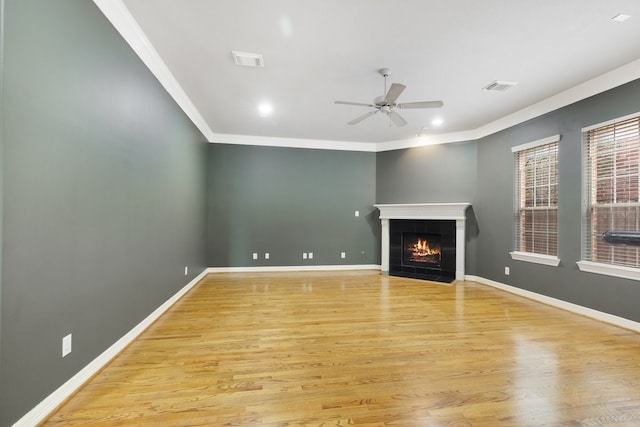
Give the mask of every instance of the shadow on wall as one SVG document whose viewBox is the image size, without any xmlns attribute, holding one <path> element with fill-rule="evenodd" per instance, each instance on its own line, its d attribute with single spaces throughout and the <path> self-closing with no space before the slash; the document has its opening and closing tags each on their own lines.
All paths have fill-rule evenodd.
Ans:
<svg viewBox="0 0 640 427">
<path fill-rule="evenodd" d="M 466 241 L 469 242 L 476 239 L 479 234 L 479 227 L 475 213 L 473 209 L 473 206 L 469 206 L 466 213 Z"/>
<path fill-rule="evenodd" d="M 470 206 L 466 211 L 465 234 L 465 242 L 467 250 L 467 256 L 465 260 L 465 274 L 472 275 L 478 275 L 477 266 L 477 244 L 480 232 L 478 221 L 472 206 Z"/>
<path fill-rule="evenodd" d="M 366 220 L 369 226 L 374 237 L 375 245 L 375 261 L 377 265 L 381 264 L 381 223 L 379 217 L 379 212 L 377 208 L 373 207 L 373 208 L 366 216 Z"/>
</svg>

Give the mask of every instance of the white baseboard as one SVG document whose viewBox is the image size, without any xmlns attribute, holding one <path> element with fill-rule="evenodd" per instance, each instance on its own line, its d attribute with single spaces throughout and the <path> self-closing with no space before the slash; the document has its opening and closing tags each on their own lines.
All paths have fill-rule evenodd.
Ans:
<svg viewBox="0 0 640 427">
<path fill-rule="evenodd" d="M 211 267 L 207 269 L 208 273 L 216 273 L 259 272 L 285 272 L 308 271 L 332 271 L 367 270 L 381 270 L 381 265 L 365 265 L 318 265 L 296 266 L 269 266 L 247 267 Z"/>
<path fill-rule="evenodd" d="M 207 268 L 137 325 L 77 373 L 33 408 L 14 424 L 13 427 L 31 427 L 42 422 L 81 387 L 104 367 L 185 294 L 209 273 L 230 272 L 267 272 L 290 271 L 321 271 L 344 270 L 380 270 L 380 265 L 338 265 L 324 266 L 314 265 L 316 266 L 276 267 L 267 266 L 263 267 L 245 267 Z"/>
<path fill-rule="evenodd" d="M 382 270 L 380 265 L 316 265 L 312 266 L 297 266 L 229 267 L 219 268 L 215 267 L 206 269 L 111 346 L 17 421 L 12 427 L 31 427 L 42 422 L 81 387 L 105 366 L 185 294 L 209 273 L 240 272 L 273 272 L 363 270 Z M 474 281 L 546 304 L 640 333 L 640 323 L 529 291 L 476 276 L 466 275 L 465 280 Z"/>
<path fill-rule="evenodd" d="M 477 282 L 483 284 L 545 304 L 600 321 L 640 333 L 640 323 L 627 319 L 607 313 L 575 304 L 537 293 L 476 276 L 466 275 L 465 280 Z"/>
<path fill-rule="evenodd" d="M 132 329 L 52 393 L 15 423 L 12 427 L 31 427 L 39 424 L 43 421 L 90 379 L 96 374 L 123 350 L 166 311 L 201 280 L 208 273 L 207 268 Z"/>
</svg>

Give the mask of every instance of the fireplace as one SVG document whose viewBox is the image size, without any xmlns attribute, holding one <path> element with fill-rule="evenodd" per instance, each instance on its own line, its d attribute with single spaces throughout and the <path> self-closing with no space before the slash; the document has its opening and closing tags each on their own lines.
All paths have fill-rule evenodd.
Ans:
<svg viewBox="0 0 640 427">
<path fill-rule="evenodd" d="M 455 245 L 456 229 L 455 221 L 449 220 L 415 220 L 395 219 L 390 221 L 389 271 L 390 275 L 415 278 L 445 282 L 452 282 L 455 278 L 455 269 L 456 249 Z"/>
<path fill-rule="evenodd" d="M 448 282 L 454 280 L 464 280 L 465 270 L 465 233 L 466 211 L 470 203 L 435 203 L 433 204 L 402 204 L 374 205 L 379 209 L 382 229 L 381 240 L 381 268 L 384 274 Z"/>
</svg>

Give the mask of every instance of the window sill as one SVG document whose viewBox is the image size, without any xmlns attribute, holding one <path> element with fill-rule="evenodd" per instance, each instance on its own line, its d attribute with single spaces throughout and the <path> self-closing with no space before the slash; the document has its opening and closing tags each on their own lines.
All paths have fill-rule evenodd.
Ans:
<svg viewBox="0 0 640 427">
<path fill-rule="evenodd" d="M 617 277 L 635 280 L 640 280 L 640 269 L 636 268 L 607 264 L 581 260 L 576 263 L 580 271 Z"/>
<path fill-rule="evenodd" d="M 550 266 L 557 267 L 561 261 L 558 257 L 554 256 L 532 253 L 515 251 L 510 253 L 512 259 L 522 261 L 545 265 Z"/>
</svg>

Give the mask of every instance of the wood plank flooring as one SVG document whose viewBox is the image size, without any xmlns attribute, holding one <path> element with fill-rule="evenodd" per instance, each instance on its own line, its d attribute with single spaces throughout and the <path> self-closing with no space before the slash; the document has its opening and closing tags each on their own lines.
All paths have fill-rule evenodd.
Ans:
<svg viewBox="0 0 640 427">
<path fill-rule="evenodd" d="M 383 276 L 376 272 L 335 272 L 210 274 L 51 417 L 44 425 L 141 426 L 344 426 L 351 425 L 374 426 L 640 426 L 640 335 L 472 282 L 457 282 L 453 285 Z"/>
</svg>

